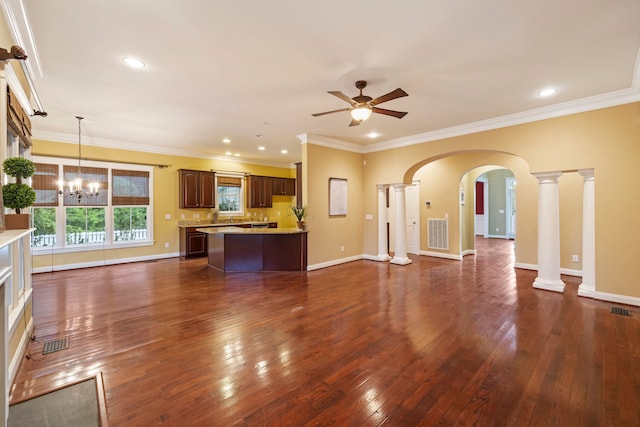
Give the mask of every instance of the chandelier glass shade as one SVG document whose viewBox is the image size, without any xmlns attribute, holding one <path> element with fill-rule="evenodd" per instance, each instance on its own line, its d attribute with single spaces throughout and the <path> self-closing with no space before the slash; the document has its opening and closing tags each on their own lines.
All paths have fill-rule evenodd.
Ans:
<svg viewBox="0 0 640 427">
<path fill-rule="evenodd" d="M 351 115 L 354 120 L 360 121 L 364 121 L 366 120 L 371 116 L 372 112 L 371 108 L 368 106 L 361 106 L 351 110 Z"/>
<path fill-rule="evenodd" d="M 99 193 L 99 184 L 96 182 L 91 182 L 87 184 L 87 188 L 84 187 L 81 169 L 81 121 L 85 118 L 77 115 L 78 125 L 78 172 L 76 178 L 66 182 L 62 180 L 57 181 L 59 195 L 65 197 L 74 197 L 79 201 L 86 197 L 96 197 Z"/>
</svg>

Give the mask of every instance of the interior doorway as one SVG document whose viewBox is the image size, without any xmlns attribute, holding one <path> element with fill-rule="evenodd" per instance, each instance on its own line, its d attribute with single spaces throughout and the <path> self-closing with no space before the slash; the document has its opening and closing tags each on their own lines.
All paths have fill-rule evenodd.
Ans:
<svg viewBox="0 0 640 427">
<path fill-rule="evenodd" d="M 515 239 L 516 231 L 516 182 L 515 177 L 506 177 L 506 233 L 508 239 Z"/>
</svg>

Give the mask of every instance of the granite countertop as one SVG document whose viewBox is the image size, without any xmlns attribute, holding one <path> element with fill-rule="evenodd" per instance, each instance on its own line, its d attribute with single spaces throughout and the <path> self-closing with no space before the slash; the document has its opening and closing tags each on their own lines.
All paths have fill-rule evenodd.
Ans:
<svg viewBox="0 0 640 427">
<path fill-rule="evenodd" d="M 242 228 L 236 227 L 230 226 L 232 227 L 225 227 L 199 228 L 195 230 L 197 231 L 209 234 L 293 234 L 304 233 L 307 231 L 302 231 L 296 228 Z"/>
<path fill-rule="evenodd" d="M 227 220 L 221 220 L 214 222 L 209 219 L 205 220 L 183 220 L 178 222 L 178 228 L 193 227 L 223 227 L 243 225 L 249 224 L 268 224 L 276 221 L 254 221 L 243 219 L 233 220 L 231 223 Z"/>
</svg>

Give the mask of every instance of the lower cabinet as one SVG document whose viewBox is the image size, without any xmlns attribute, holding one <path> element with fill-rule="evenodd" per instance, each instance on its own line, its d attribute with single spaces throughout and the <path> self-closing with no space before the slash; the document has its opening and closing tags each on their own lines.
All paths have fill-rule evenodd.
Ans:
<svg viewBox="0 0 640 427">
<path fill-rule="evenodd" d="M 207 234 L 196 231 L 196 227 L 182 227 L 180 230 L 180 256 L 185 258 L 192 257 L 207 256 Z"/>
<path fill-rule="evenodd" d="M 208 251 L 207 234 L 195 230 L 201 227 L 179 227 L 179 250 L 180 256 L 185 258 L 194 257 L 202 257 L 207 256 Z M 245 223 L 231 224 L 230 226 L 245 228 L 252 228 L 256 227 L 265 228 L 277 228 L 279 223 L 275 222 L 261 223 Z M 229 226 L 224 223 L 219 226 Z"/>
</svg>

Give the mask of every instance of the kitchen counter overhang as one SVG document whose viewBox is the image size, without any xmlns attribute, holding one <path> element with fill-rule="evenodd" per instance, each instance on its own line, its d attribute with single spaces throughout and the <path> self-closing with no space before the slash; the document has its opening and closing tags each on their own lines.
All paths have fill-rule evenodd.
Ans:
<svg viewBox="0 0 640 427">
<path fill-rule="evenodd" d="M 208 242 L 208 265 L 223 272 L 275 271 L 307 271 L 307 232 L 292 228 L 254 228 L 216 227 L 214 228 L 198 228 L 197 231 L 207 234 Z"/>
</svg>

